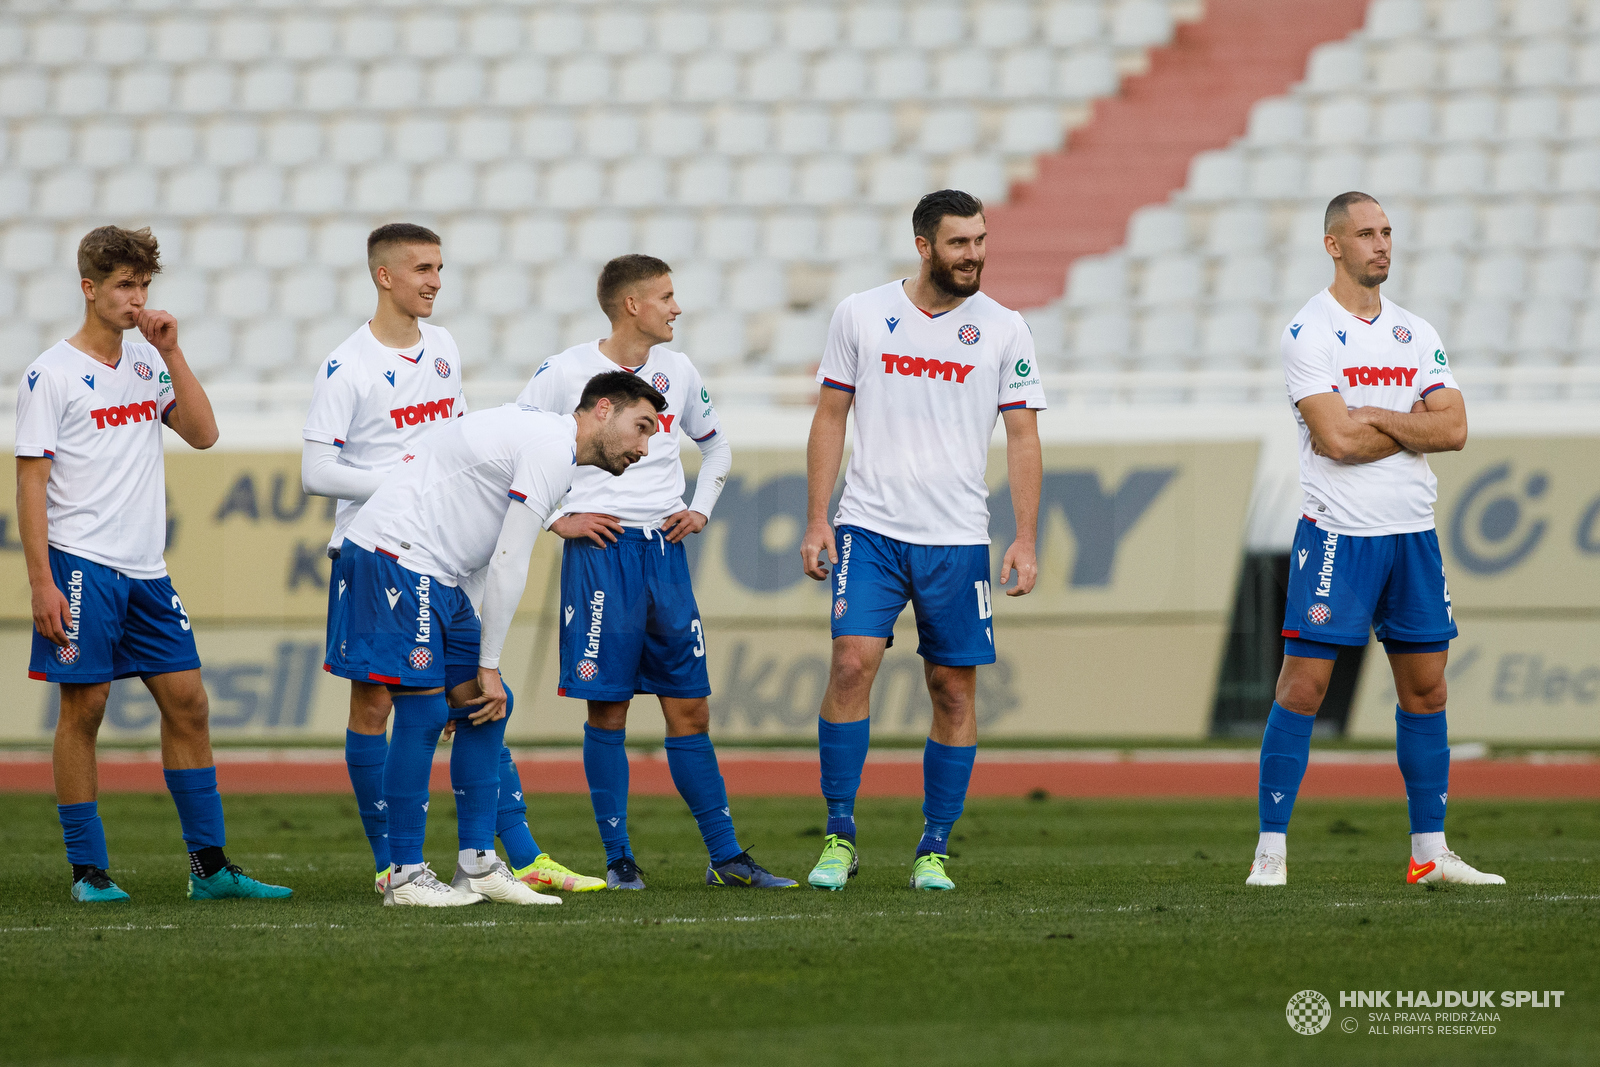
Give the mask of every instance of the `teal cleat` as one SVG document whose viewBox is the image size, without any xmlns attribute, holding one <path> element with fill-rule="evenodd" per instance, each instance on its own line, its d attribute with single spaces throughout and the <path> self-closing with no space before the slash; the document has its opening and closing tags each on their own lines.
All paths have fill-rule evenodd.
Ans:
<svg viewBox="0 0 1600 1067">
<path fill-rule="evenodd" d="M 246 875 L 237 865 L 229 864 L 209 877 L 203 878 L 191 872 L 189 880 L 188 897 L 193 900 L 254 899 L 280 899 L 292 896 L 291 888 L 263 883 Z"/>
<path fill-rule="evenodd" d="M 927 853 L 916 857 L 910 882 L 910 888 L 917 890 L 947 891 L 954 889 L 954 883 L 945 873 L 944 863 L 948 856 L 935 853 Z"/>
<path fill-rule="evenodd" d="M 106 871 L 100 868 L 91 868 L 83 877 L 74 881 L 71 887 L 71 896 L 74 901 L 89 903 L 102 903 L 125 902 L 131 900 L 130 896 L 110 879 Z"/>
<path fill-rule="evenodd" d="M 816 888 L 834 891 L 842 891 L 850 878 L 856 877 L 859 867 L 859 860 L 853 843 L 837 834 L 829 834 L 826 839 L 825 847 L 816 865 L 808 877 L 809 884 Z"/>
</svg>

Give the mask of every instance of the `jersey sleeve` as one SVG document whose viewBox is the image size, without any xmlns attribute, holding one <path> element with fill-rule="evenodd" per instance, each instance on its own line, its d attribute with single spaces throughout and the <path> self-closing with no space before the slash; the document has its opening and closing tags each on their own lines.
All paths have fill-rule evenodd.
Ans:
<svg viewBox="0 0 1600 1067">
<path fill-rule="evenodd" d="M 1280 347 L 1285 370 L 1286 382 L 1291 402 L 1296 404 L 1307 396 L 1340 391 L 1327 331 L 1317 322 L 1309 321 L 1284 327 Z"/>
<path fill-rule="evenodd" d="M 345 360 L 336 355 L 325 360 L 316 371 L 310 407 L 302 434 L 304 440 L 344 447 L 355 413 L 358 401 L 359 383 L 354 367 L 347 366 Z"/>
<path fill-rule="evenodd" d="M 542 362 L 517 398 L 517 404 L 559 414 L 570 414 L 570 410 L 564 410 L 563 400 L 565 391 L 564 386 L 565 377 L 554 356 Z"/>
<path fill-rule="evenodd" d="M 1047 406 L 1031 332 L 1018 314 L 1013 337 L 1003 356 L 1005 363 L 999 376 L 998 408 L 1002 411 L 1023 409 L 1044 410 Z"/>
<path fill-rule="evenodd" d="M 1426 328 L 1418 331 L 1420 335 L 1417 340 L 1425 342 L 1419 353 L 1419 369 L 1416 382 L 1416 399 L 1422 399 L 1440 388 L 1459 389 L 1451 370 L 1448 358 L 1438 333 L 1429 323 Z"/>
<path fill-rule="evenodd" d="M 67 385 L 55 371 L 36 363 L 28 368 L 19 384 L 16 414 L 15 453 L 16 457 L 37 457 L 54 458 L 60 429 L 67 405 Z"/>
<path fill-rule="evenodd" d="M 513 501 L 523 503 L 538 516 L 541 526 L 546 525 L 551 515 L 556 512 L 571 486 L 575 470 L 575 454 L 569 443 L 554 445 L 547 439 L 535 441 L 518 451 L 511 485 L 508 494 Z"/>
<path fill-rule="evenodd" d="M 690 363 L 689 372 L 689 384 L 692 392 L 685 404 L 680 425 L 685 433 L 698 444 L 704 445 L 716 437 L 722 428 L 710 395 L 697 369 Z"/>
<path fill-rule="evenodd" d="M 830 323 L 825 348 L 816 378 L 821 385 L 852 393 L 856 390 L 859 362 L 859 345 L 854 325 L 853 304 L 856 297 L 852 296 L 842 301 L 836 309 Z"/>
</svg>

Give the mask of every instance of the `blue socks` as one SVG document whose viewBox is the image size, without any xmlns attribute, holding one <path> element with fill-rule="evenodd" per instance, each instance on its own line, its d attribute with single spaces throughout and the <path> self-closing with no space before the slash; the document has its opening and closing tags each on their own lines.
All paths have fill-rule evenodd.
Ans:
<svg viewBox="0 0 1600 1067">
<path fill-rule="evenodd" d="M 831 723 L 819 717 L 818 723 L 821 770 L 821 790 L 828 807 L 827 834 L 838 834 L 854 843 L 856 830 L 853 812 L 870 740 L 870 719 L 847 723 Z"/>
<path fill-rule="evenodd" d="M 461 850 L 493 852 L 500 786 L 500 762 L 509 716 L 479 725 L 473 725 L 464 717 L 457 720 L 451 751 L 451 780 L 456 800 L 459 846 Z"/>
<path fill-rule="evenodd" d="M 1408 713 L 1397 707 L 1397 760 L 1406 785 L 1411 834 L 1443 832 L 1449 776 L 1450 752 L 1447 742 L 1446 712 L 1424 715 Z"/>
<path fill-rule="evenodd" d="M 68 860 L 74 867 L 87 866 L 106 869 L 110 866 L 103 826 L 99 814 L 96 800 L 80 803 L 57 806 L 59 819 L 62 827 Z"/>
<path fill-rule="evenodd" d="M 375 870 L 382 871 L 390 865 L 387 822 L 383 791 L 383 777 L 389 742 L 385 734 L 365 735 L 346 729 L 345 758 L 360 817 L 374 857 Z"/>
<path fill-rule="evenodd" d="M 714 867 L 739 856 L 743 850 L 737 841 L 728 803 L 724 780 L 720 773 L 714 748 L 708 734 L 693 734 L 679 737 L 667 737 L 664 742 L 670 772 L 676 787 L 687 803 L 698 825 Z"/>
<path fill-rule="evenodd" d="M 221 848 L 226 844 L 222 803 L 218 789 L 215 766 L 192 769 L 164 770 L 165 783 L 176 805 L 184 839 L 190 853 L 205 848 Z"/>
<path fill-rule="evenodd" d="M 598 729 L 586 723 L 584 727 L 583 760 L 593 808 L 606 854 L 608 864 L 631 852 L 626 825 L 629 782 L 629 769 L 624 742 L 627 731 Z"/>
<path fill-rule="evenodd" d="M 1295 713 L 1274 702 L 1263 737 L 1260 758 L 1258 806 L 1261 832 L 1286 833 L 1297 794 L 1307 765 L 1314 717 Z"/>
<path fill-rule="evenodd" d="M 917 847 L 917 856 L 929 853 L 948 854 L 948 839 L 953 825 L 961 816 L 975 758 L 976 746 L 947 746 L 930 739 L 926 740 L 923 761 L 925 798 L 923 809 L 926 827 Z"/>
<path fill-rule="evenodd" d="M 391 860 L 397 866 L 423 863 L 423 846 L 429 797 L 428 788 L 434 754 L 440 733 L 448 719 L 448 708 L 445 693 L 426 694 L 404 693 L 393 695 L 394 715 L 392 734 L 384 770 L 384 798 L 387 805 Z"/>
<path fill-rule="evenodd" d="M 495 832 L 504 847 L 510 867 L 518 871 L 533 863 L 541 852 L 526 822 L 526 806 L 519 774 L 509 749 L 502 746 L 499 758 L 499 787 L 495 823 Z"/>
</svg>

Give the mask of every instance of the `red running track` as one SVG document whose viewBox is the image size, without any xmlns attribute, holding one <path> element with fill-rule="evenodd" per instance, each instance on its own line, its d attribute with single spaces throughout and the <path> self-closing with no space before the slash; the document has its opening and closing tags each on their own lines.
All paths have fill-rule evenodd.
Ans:
<svg viewBox="0 0 1600 1067">
<path fill-rule="evenodd" d="M 1022 797 L 1039 788 L 1056 797 L 1255 797 L 1258 789 L 1255 762 L 1072 761 L 1062 760 L 978 762 L 974 769 L 969 795 Z M 1542 764 L 1515 761 L 1473 760 L 1457 762 L 1451 769 L 1451 795 L 1460 798 L 1600 799 L 1600 761 Z M 342 761 L 225 761 L 218 764 L 219 782 L 224 793 L 347 793 L 350 787 Z M 805 759 L 740 758 L 724 753 L 720 764 L 732 796 L 819 796 L 817 763 Z M 1299 794 L 1303 797 L 1398 798 L 1404 795 L 1402 778 L 1393 763 L 1311 763 Z M 920 797 L 923 793 L 920 760 L 869 761 L 863 774 L 862 796 Z M 539 759 L 518 761 L 526 791 L 541 793 L 580 793 L 588 791 L 580 759 Z M 99 767 L 102 792 L 165 792 L 159 762 L 104 760 Z M 51 764 L 44 761 L 0 761 L 0 792 L 52 792 Z M 675 795 L 665 759 L 637 758 L 630 763 L 631 791 L 643 795 Z M 441 762 L 434 765 L 432 787 L 437 790 L 448 789 L 448 765 Z"/>
</svg>

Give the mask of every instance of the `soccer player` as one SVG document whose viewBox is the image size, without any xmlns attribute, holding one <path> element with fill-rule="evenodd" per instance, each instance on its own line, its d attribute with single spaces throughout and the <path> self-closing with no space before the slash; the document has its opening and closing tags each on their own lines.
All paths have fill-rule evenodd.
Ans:
<svg viewBox="0 0 1600 1067">
<path fill-rule="evenodd" d="M 933 718 L 924 753 L 925 827 L 915 853 L 910 887 L 934 891 L 954 888 L 945 870 L 950 830 L 962 812 L 976 749 L 976 665 L 994 663 L 985 470 L 995 422 L 1003 414 L 1016 537 L 1002 558 L 1001 583 L 1018 573 L 1009 597 L 1031 592 L 1037 576 L 1035 539 L 1042 468 L 1036 413 L 1046 407 L 1030 334 L 1021 316 L 980 292 L 986 230 L 982 203 L 963 191 L 943 190 L 923 196 L 911 218 L 921 264 L 917 276 L 847 297 L 835 310 L 818 376 L 821 387 L 808 445 L 808 526 L 801 543 L 802 567 L 813 580 L 825 581 L 833 564 L 832 661 L 819 719 L 822 792 L 829 810 L 824 850 L 808 880 L 815 887 L 841 891 L 858 869 L 854 804 L 869 743 L 870 689 L 907 600 L 914 606 Z M 854 446 L 833 527 L 826 514 L 843 452 L 847 414 L 855 404 Z"/>
<path fill-rule="evenodd" d="M 665 400 L 638 377 L 618 371 L 587 382 L 577 413 L 563 416 L 510 403 L 453 420 L 413 446 L 348 527 L 340 552 L 348 588 L 336 607 L 340 641 L 329 662 L 340 676 L 373 678 L 389 687 L 396 717 L 382 778 L 393 867 L 385 905 L 456 906 L 487 898 L 517 904 L 560 903 L 560 897 L 538 894 L 516 878 L 493 851 L 495 806 L 473 801 L 494 793 L 457 793 L 462 848 L 451 885 L 438 881 L 422 857 L 433 749 L 448 722 L 456 726 L 451 772 L 462 781 L 493 780 L 503 744 L 509 699 L 497 669 L 506 636 L 526 583 L 530 552 L 543 523 L 565 497 L 577 466 L 595 465 L 617 476 L 645 455 Z M 484 586 L 480 621 L 461 585 L 481 572 Z"/>
<path fill-rule="evenodd" d="M 1312 728 L 1341 646 L 1365 646 L 1371 626 L 1388 654 L 1397 692 L 1397 757 L 1407 790 L 1412 852 L 1406 881 L 1504 884 L 1503 877 L 1478 871 L 1448 849 L 1443 831 L 1449 777 L 1445 672 L 1449 641 L 1457 635 L 1435 527 L 1436 483 L 1425 454 L 1463 449 L 1467 436 L 1466 411 L 1438 334 L 1430 324 L 1379 295 L 1389 272 L 1392 237 L 1389 219 L 1373 196 L 1350 191 L 1331 200 L 1326 211 L 1324 245 L 1334 265 L 1333 285 L 1313 296 L 1283 331 L 1281 342 L 1288 392 L 1298 424 L 1303 510 L 1294 541 L 1284 627 L 1285 655 L 1261 749 L 1259 799 L 1260 834 L 1247 885 L 1286 884 L 1286 831 L 1308 758 Z"/>
<path fill-rule="evenodd" d="M 208 729 L 209 706 L 189 617 L 167 574 L 163 556 L 167 536 L 162 424 L 195 448 L 209 449 L 219 436 L 209 400 L 185 361 L 173 315 L 145 308 L 152 276 L 160 270 L 158 242 L 148 228 L 132 231 L 105 225 L 81 240 L 77 256 L 85 307 L 84 325 L 71 338 L 58 342 L 30 364 L 18 388 L 16 424 L 17 504 L 35 625 L 29 677 L 60 684 L 60 709 L 55 731 L 53 761 L 58 810 L 72 873 L 71 897 L 82 902 L 128 901 L 129 895 L 112 881 L 104 828 L 97 809 L 96 742 L 112 679 L 140 676 L 160 711 L 163 772 L 177 809 L 189 856 L 189 899 L 288 898 L 292 890 L 251 879 L 225 856 L 225 826 Z M 124 332 L 137 326 L 146 343 L 124 340 Z"/>
<path fill-rule="evenodd" d="M 303 435 L 302 478 L 306 492 L 340 499 L 328 551 L 331 561 L 327 642 L 330 650 L 343 636 L 335 632 L 336 603 L 348 585 L 339 547 L 361 506 L 419 438 L 440 423 L 466 414 L 461 359 L 450 333 L 427 322 L 441 284 L 441 239 L 432 231 L 417 225 L 395 223 L 379 227 L 368 236 L 368 266 L 379 296 L 376 312 L 326 359 L 314 375 L 312 401 Z M 346 737 L 346 760 L 359 811 L 374 855 L 376 891 L 384 893 L 391 870 L 382 787 L 391 699 L 384 685 L 351 675 L 350 714 Z M 452 770 L 458 790 L 492 790 L 496 795 L 496 832 L 505 846 L 515 876 L 531 886 L 580 891 L 604 888 L 604 881 L 572 873 L 538 848 L 527 825 L 523 788 L 509 749 L 501 752 L 495 781 L 462 781 L 452 749 Z M 476 658 L 460 666 L 475 672 Z"/>
<path fill-rule="evenodd" d="M 666 397 L 649 455 L 618 479 L 597 470 L 582 470 L 548 528 L 565 539 L 561 579 L 560 694 L 588 701 L 583 760 L 608 864 L 607 886 L 618 889 L 646 888 L 627 834 L 628 764 L 624 743 L 627 715 L 634 692 L 656 694 L 667 722 L 666 753 L 673 780 L 697 821 L 710 857 L 705 879 L 709 885 L 784 889 L 798 884 L 765 871 L 738 843 L 709 730 L 710 716 L 704 634 L 693 593 L 683 538 L 704 529 L 731 465 L 731 453 L 709 395 L 688 356 L 668 348 L 678 310 L 668 265 L 655 257 L 626 254 L 605 264 L 597 283 L 597 298 L 613 327 L 609 337 L 570 348 L 541 364 L 518 402 L 561 413 L 573 411 L 592 376 L 624 368 Z M 685 477 L 679 456 L 679 431 L 694 440 L 704 456 L 691 507 L 684 506 Z"/>
</svg>

